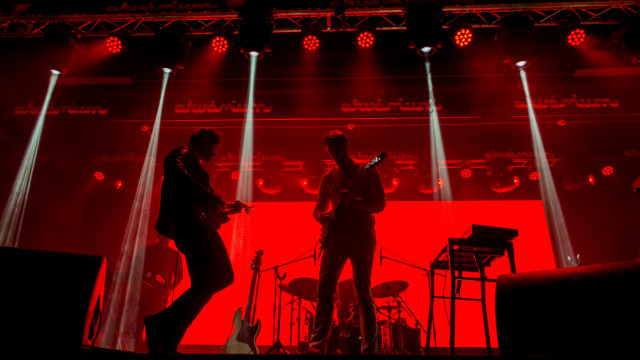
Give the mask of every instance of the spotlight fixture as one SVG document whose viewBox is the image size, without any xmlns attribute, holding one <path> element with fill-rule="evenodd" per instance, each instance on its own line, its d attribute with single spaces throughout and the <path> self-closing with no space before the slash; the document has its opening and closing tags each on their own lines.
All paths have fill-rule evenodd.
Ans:
<svg viewBox="0 0 640 360">
<path fill-rule="evenodd" d="M 303 48 L 310 51 L 314 51 L 318 49 L 320 44 L 319 39 L 314 35 L 307 35 L 303 40 Z"/>
<path fill-rule="evenodd" d="M 99 171 L 95 171 L 97 172 L 94 172 L 94 178 L 99 181 L 105 180 L 104 179 L 105 177 L 103 173 Z"/>
<path fill-rule="evenodd" d="M 248 57 L 255 53 L 259 54 L 258 59 L 262 58 L 264 53 L 270 51 L 269 47 L 273 30 L 273 16 L 271 12 L 265 8 L 265 5 L 260 0 L 247 0 L 245 5 L 239 11 L 238 16 L 239 20 L 238 43 L 242 52 Z"/>
<path fill-rule="evenodd" d="M 456 29 L 453 39 L 456 46 L 460 48 L 464 48 L 471 44 L 473 37 L 470 26 L 461 26 Z"/>
<path fill-rule="evenodd" d="M 375 37 L 374 36 L 371 32 L 367 31 L 363 31 L 358 34 L 356 41 L 357 45 L 361 48 L 368 48 L 372 47 L 375 41 Z"/>
<path fill-rule="evenodd" d="M 226 52 L 227 51 L 229 47 L 229 43 L 225 37 L 221 36 L 216 36 L 212 39 L 211 43 L 212 49 L 216 52 L 221 54 Z"/>
<path fill-rule="evenodd" d="M 612 166 L 608 165 L 606 166 L 604 166 L 601 171 L 604 176 L 610 176 L 614 173 L 614 169 Z"/>
<path fill-rule="evenodd" d="M 174 22 L 166 26 L 158 29 L 154 33 L 153 47 L 154 53 L 154 59 L 158 68 L 180 69 L 179 65 L 191 48 L 191 44 L 187 34 L 187 26 L 181 22 Z"/>
<path fill-rule="evenodd" d="M 460 169 L 460 176 L 465 179 L 468 179 L 472 177 L 473 173 L 471 169 L 467 167 Z"/>
<path fill-rule="evenodd" d="M 517 69 L 523 69 L 529 65 L 533 57 L 535 44 L 535 22 L 527 12 L 521 11 L 511 13 L 502 18 L 495 39 L 505 58 L 505 62 L 509 63 Z"/>
<path fill-rule="evenodd" d="M 405 21 L 409 35 L 410 43 L 410 47 L 416 50 L 419 55 L 424 57 L 433 55 L 440 45 L 442 37 L 442 19 L 443 13 L 441 3 L 434 1 L 426 1 L 418 3 L 413 3 L 407 7 L 405 15 Z"/>
<path fill-rule="evenodd" d="M 109 52 L 116 54 L 121 53 L 123 49 L 123 44 L 121 40 L 116 36 L 111 36 L 106 39 L 106 46 Z"/>
<path fill-rule="evenodd" d="M 584 43 L 586 36 L 585 30 L 579 27 L 571 30 L 567 36 L 567 41 L 569 45 L 574 46 L 578 46 Z"/>
</svg>

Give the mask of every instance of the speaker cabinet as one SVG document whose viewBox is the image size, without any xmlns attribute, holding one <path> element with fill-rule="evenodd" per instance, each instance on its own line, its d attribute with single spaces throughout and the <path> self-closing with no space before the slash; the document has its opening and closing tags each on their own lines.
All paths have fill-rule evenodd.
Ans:
<svg viewBox="0 0 640 360">
<path fill-rule="evenodd" d="M 0 343 L 4 349 L 39 351 L 70 349 L 80 349 L 82 345 L 92 345 L 99 332 L 104 294 L 106 267 L 106 259 L 102 257 L 0 247 L 0 334 Z"/>
<path fill-rule="evenodd" d="M 508 356 L 540 356 L 603 355 L 637 353 L 637 342 L 640 337 L 640 297 L 637 290 L 640 279 L 640 261 L 632 261 L 526 273 L 500 275 L 497 280 L 495 303 L 498 340 L 501 354 Z"/>
</svg>

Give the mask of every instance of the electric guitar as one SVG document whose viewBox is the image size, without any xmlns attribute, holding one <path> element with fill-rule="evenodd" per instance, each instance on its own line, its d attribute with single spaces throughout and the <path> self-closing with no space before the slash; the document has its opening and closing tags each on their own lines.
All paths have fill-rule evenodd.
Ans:
<svg viewBox="0 0 640 360">
<path fill-rule="evenodd" d="M 261 327 L 261 324 L 259 319 L 252 325 L 251 313 L 254 297 L 257 277 L 260 270 L 261 262 L 261 257 L 264 250 L 258 250 L 252 262 L 251 267 L 253 274 L 249 296 L 245 312 L 244 319 L 242 316 L 242 308 L 238 308 L 235 313 L 233 321 L 234 331 L 222 349 L 222 353 L 227 354 L 258 354 L 258 349 L 256 345 L 256 339 Z"/>
<path fill-rule="evenodd" d="M 335 228 L 334 224 L 336 219 L 340 217 L 344 207 L 343 203 L 352 195 L 352 191 L 354 187 L 363 176 L 371 167 L 379 165 L 387 156 L 386 152 L 382 152 L 376 157 L 360 168 L 353 181 L 349 184 L 345 190 L 347 194 L 345 199 L 339 203 L 333 211 L 332 215 L 329 221 L 322 223 L 321 234 L 319 241 L 321 244 L 320 248 L 321 250 L 325 249 L 330 242 L 333 233 L 335 232 Z"/>
<path fill-rule="evenodd" d="M 222 201 L 221 197 L 217 196 L 210 204 L 196 208 L 196 212 L 199 220 L 207 229 L 215 231 L 219 229 L 221 225 L 231 220 L 226 212 L 226 202 Z M 255 206 L 250 206 L 237 200 L 235 204 L 241 204 L 242 208 L 247 215 Z"/>
</svg>

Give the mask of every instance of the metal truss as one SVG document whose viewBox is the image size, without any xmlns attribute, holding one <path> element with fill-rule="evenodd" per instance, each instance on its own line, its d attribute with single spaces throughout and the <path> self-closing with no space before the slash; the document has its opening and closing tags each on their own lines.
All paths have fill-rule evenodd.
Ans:
<svg viewBox="0 0 640 360">
<path fill-rule="evenodd" d="M 236 32 L 238 27 L 238 12 L 191 12 L 189 13 L 68 15 L 29 15 L 19 14 L 7 16 L 0 16 L 0 37 L 39 37 L 43 35 L 43 29 L 48 25 L 55 22 L 63 22 L 71 26 L 79 36 L 105 36 L 120 32 L 136 35 L 152 35 L 156 29 L 165 27 L 174 22 L 183 22 L 190 34 L 213 34 L 221 32 Z M 475 27 L 497 27 L 501 19 L 513 12 L 527 11 L 535 21 L 537 26 L 556 26 L 571 22 L 579 22 L 584 25 L 615 24 L 621 23 L 627 16 L 640 14 L 640 1 L 592 1 L 588 2 L 564 2 L 528 4 L 465 5 L 447 6 L 443 8 L 444 14 L 443 27 L 450 27 L 465 24 Z M 406 29 L 404 22 L 405 9 L 399 8 L 359 9 L 353 8 L 338 14 L 334 9 L 287 11 L 273 10 L 274 33 L 299 32 L 308 30 L 325 31 L 354 31 L 364 27 L 380 30 L 401 30 Z"/>
</svg>

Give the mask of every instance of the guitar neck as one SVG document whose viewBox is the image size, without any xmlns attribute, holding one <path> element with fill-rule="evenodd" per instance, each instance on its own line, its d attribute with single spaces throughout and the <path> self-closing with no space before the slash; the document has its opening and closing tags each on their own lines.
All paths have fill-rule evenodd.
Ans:
<svg viewBox="0 0 640 360">
<path fill-rule="evenodd" d="M 247 303 L 245 311 L 244 319 L 250 323 L 251 323 L 251 313 L 255 291 L 255 287 L 256 281 L 259 271 L 259 267 L 256 267 L 253 274 L 252 279 L 251 286 Z"/>
</svg>

